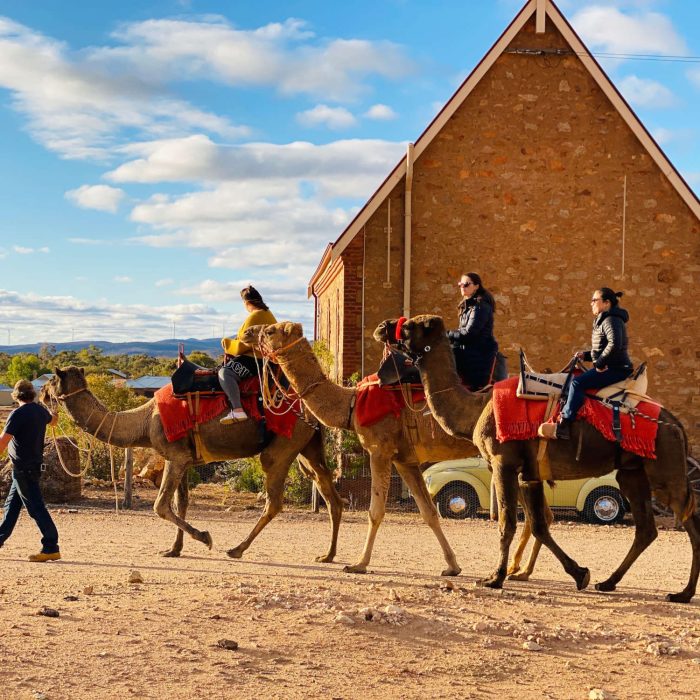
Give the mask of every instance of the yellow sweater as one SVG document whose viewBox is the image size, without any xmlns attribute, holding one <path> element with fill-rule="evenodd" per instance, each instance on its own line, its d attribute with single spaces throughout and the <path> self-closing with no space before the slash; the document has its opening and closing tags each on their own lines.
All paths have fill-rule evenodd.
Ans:
<svg viewBox="0 0 700 700">
<path fill-rule="evenodd" d="M 252 347 L 244 343 L 239 339 L 242 335 L 249 327 L 261 324 L 272 324 L 277 322 L 271 311 L 255 310 L 249 314 L 239 329 L 235 338 L 223 338 L 221 342 L 225 355 L 247 355 L 252 356 L 253 352 Z"/>
</svg>

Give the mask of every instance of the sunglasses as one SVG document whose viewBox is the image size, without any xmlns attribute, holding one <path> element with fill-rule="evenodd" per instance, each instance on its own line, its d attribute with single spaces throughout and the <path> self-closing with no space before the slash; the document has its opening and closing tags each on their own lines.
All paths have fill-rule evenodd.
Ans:
<svg viewBox="0 0 700 700">
<path fill-rule="evenodd" d="M 601 298 L 592 298 L 590 304 L 596 303 L 604 300 Z"/>
<path fill-rule="evenodd" d="M 459 282 L 458 285 L 459 287 L 466 288 L 473 286 L 474 283 L 473 282 L 469 282 L 465 283 Z"/>
</svg>

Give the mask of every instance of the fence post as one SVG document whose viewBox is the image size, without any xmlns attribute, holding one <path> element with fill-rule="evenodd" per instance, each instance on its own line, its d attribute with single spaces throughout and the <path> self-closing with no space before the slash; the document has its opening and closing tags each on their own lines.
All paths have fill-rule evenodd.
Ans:
<svg viewBox="0 0 700 700">
<path fill-rule="evenodd" d="M 125 450 L 124 468 L 125 470 L 124 493 L 123 508 L 128 509 L 132 509 L 132 494 L 133 472 L 133 449 L 128 446 Z"/>
</svg>

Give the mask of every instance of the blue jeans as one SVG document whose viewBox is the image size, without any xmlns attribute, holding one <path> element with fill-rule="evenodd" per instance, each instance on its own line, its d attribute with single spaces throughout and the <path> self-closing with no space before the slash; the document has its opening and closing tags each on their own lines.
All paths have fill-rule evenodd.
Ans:
<svg viewBox="0 0 700 700">
<path fill-rule="evenodd" d="M 573 378 L 569 390 L 566 402 L 561 412 L 562 419 L 569 420 L 573 420 L 584 402 L 585 398 L 585 391 L 591 389 L 600 389 L 628 378 L 632 372 L 632 368 L 609 368 L 602 372 L 598 372 L 595 367 Z"/>
<path fill-rule="evenodd" d="M 45 505 L 39 483 L 39 475 L 30 474 L 23 470 L 13 469 L 12 476 L 12 483 L 4 505 L 4 516 L 0 528 L 0 547 L 11 536 L 23 506 L 38 526 L 42 535 L 42 553 L 55 553 L 59 551 L 57 529 Z"/>
</svg>

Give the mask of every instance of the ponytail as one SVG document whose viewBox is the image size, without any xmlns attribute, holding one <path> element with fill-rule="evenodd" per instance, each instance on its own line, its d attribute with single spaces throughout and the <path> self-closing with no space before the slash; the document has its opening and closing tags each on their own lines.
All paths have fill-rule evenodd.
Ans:
<svg viewBox="0 0 700 700">
<path fill-rule="evenodd" d="M 621 291 L 616 292 L 610 288 L 606 287 L 602 287 L 597 290 L 600 294 L 603 301 L 611 302 L 611 307 L 615 307 L 619 305 L 619 300 L 625 293 Z"/>
</svg>

